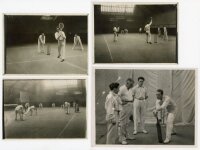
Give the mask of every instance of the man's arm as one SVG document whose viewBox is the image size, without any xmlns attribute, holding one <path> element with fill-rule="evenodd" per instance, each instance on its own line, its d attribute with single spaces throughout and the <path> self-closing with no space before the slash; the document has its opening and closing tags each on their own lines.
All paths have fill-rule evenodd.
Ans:
<svg viewBox="0 0 200 150">
<path fill-rule="evenodd" d="M 152 18 L 151 16 L 151 20 L 149 24 L 150 26 L 152 23 Z"/>
<path fill-rule="evenodd" d="M 160 104 L 159 104 L 156 109 L 158 111 L 159 111 L 166 108 L 168 105 L 170 101 L 169 99 L 166 99 L 161 106 Z"/>
</svg>

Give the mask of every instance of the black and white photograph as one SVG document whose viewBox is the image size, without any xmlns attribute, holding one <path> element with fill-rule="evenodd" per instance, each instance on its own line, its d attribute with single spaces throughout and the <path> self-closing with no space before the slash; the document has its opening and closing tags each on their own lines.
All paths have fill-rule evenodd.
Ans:
<svg viewBox="0 0 200 150">
<path fill-rule="evenodd" d="M 14 80 L 3 80 L 3 139 L 39 139 L 43 138 L 48 139 L 52 138 L 81 139 L 86 138 L 87 125 L 86 118 L 86 84 L 84 79 L 77 80 L 73 79 L 67 80 L 43 80 L 39 79 L 29 80 L 31 79 L 22 80 L 18 79 Z"/>
<path fill-rule="evenodd" d="M 108 2 L 110 3 L 98 3 L 94 4 L 94 63 L 171 63 L 178 64 L 178 42 L 177 13 L 177 9 L 178 5 L 176 3 L 172 4 L 159 4 L 137 3 L 125 2 L 121 3 L 113 2 L 114 3 Z"/>
<path fill-rule="evenodd" d="M 147 69 L 95 69 L 95 92 L 94 99 L 95 97 L 94 133 L 95 139 L 94 141 L 96 145 L 153 145 L 195 145 L 195 119 L 196 75 L 196 69 L 180 69 L 176 70 L 172 69 L 165 70 Z"/>
<path fill-rule="evenodd" d="M 5 52 L 5 73 L 8 74 L 87 74 L 88 50 L 88 45 L 87 47 L 88 40 L 88 36 L 87 15 L 58 15 L 50 14 L 40 15 L 38 14 L 16 15 L 4 14 L 4 26 L 5 46 L 4 44 Z"/>
</svg>

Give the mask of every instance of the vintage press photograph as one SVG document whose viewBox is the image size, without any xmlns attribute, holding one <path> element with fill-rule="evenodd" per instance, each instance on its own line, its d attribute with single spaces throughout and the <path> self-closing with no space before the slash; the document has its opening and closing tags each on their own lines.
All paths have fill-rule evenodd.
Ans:
<svg viewBox="0 0 200 150">
<path fill-rule="evenodd" d="M 177 13 L 177 4 L 145 4 L 131 3 L 127 2 L 123 3 L 114 3 L 104 3 L 94 4 L 94 63 L 178 63 L 178 46 Z"/>
<path fill-rule="evenodd" d="M 15 79 L 17 80 L 4 80 L 3 83 L 3 139 L 32 139 L 43 138 L 47 139 L 52 138 L 65 138 L 69 139 L 86 138 L 86 129 L 87 124 L 86 119 L 86 86 L 85 80 L 82 79 L 80 80 L 23 80 Z"/>
<path fill-rule="evenodd" d="M 56 15 L 52 14 L 40 15 L 35 14 L 13 15 L 5 14 L 4 17 L 5 52 L 5 73 L 8 74 L 87 74 L 88 51 L 88 47 L 87 45 L 88 41 L 87 16 L 81 15 Z"/>
<path fill-rule="evenodd" d="M 195 85 L 196 81 L 195 74 L 195 70 L 191 69 L 191 70 L 186 69 L 178 70 L 128 69 L 130 70 L 122 69 L 96 69 L 95 72 L 95 123 L 94 137 L 96 145 L 161 145 L 195 145 Z"/>
</svg>

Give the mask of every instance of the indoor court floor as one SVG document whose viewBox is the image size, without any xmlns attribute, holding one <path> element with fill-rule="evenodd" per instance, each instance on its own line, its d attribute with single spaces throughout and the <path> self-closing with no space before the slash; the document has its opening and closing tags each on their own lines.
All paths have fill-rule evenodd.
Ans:
<svg viewBox="0 0 200 150">
<path fill-rule="evenodd" d="M 175 127 L 176 135 L 172 135 L 172 141 L 168 144 L 166 145 L 194 145 L 194 133 L 195 133 L 193 125 L 178 125 L 176 126 Z M 150 123 L 152 124 L 146 124 L 146 129 L 149 133 L 147 134 L 139 133 L 136 135 L 135 136 L 136 140 L 127 140 L 128 144 L 131 145 L 163 145 L 163 144 L 158 142 L 157 133 L 157 129 L 155 123 L 154 124 Z M 107 128 L 105 124 L 100 124 L 96 125 L 96 144 L 105 144 L 106 142 L 106 132 Z M 130 123 L 128 130 L 131 135 L 133 132 L 133 123 Z M 165 126 L 162 125 L 162 133 L 163 141 L 165 138 Z M 116 144 L 120 144 L 117 140 L 116 143 Z"/>
<path fill-rule="evenodd" d="M 38 109 L 38 115 L 35 115 L 35 112 L 31 117 L 29 114 L 25 116 L 25 121 L 15 121 L 15 112 L 13 111 L 4 111 L 4 125 L 5 137 L 3 138 L 85 138 L 86 136 L 86 108 L 84 107 L 80 107 L 80 111 L 79 113 L 75 113 L 73 108 L 70 108 L 70 114 L 66 114 L 64 109 L 58 108 L 48 108 Z"/>
<path fill-rule="evenodd" d="M 177 63 L 176 56 L 177 58 L 176 41 L 176 37 L 174 36 L 169 36 L 169 40 L 165 41 L 159 38 L 157 43 L 153 43 L 154 39 L 154 35 L 152 33 L 152 44 L 147 44 L 146 41 L 146 36 L 145 34 L 129 33 L 124 35 L 120 34 L 119 35 L 118 40 L 117 42 L 113 42 L 113 38 L 114 38 L 113 34 L 101 34 L 95 35 L 95 53 L 94 51 L 95 59 L 95 63 Z"/>
<path fill-rule="evenodd" d="M 87 45 L 83 45 L 84 49 L 84 52 L 79 49 L 72 50 L 73 44 L 67 43 L 66 46 L 66 50 L 65 54 L 66 58 L 64 62 L 59 62 L 62 60 L 58 58 L 57 59 L 58 53 L 57 43 L 52 43 L 50 44 L 51 54 L 47 55 L 43 53 L 38 54 L 37 50 L 37 46 L 38 45 L 34 44 L 19 46 L 10 47 L 6 48 L 6 52 L 5 73 L 8 74 L 87 74 L 87 58 L 88 60 L 87 51 Z M 47 49 L 47 47 L 44 48 Z"/>
</svg>

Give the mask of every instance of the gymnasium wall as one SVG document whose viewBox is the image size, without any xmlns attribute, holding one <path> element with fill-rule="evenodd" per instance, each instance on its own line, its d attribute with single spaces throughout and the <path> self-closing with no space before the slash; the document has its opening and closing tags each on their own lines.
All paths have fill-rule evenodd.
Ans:
<svg viewBox="0 0 200 150">
<path fill-rule="evenodd" d="M 122 80 L 119 80 L 120 86 L 124 84 L 127 78 L 132 78 L 135 82 L 135 86 L 137 83 L 137 78 L 142 75 L 145 79 L 144 85 L 148 90 L 148 95 L 149 97 L 147 101 L 147 107 L 146 118 L 154 118 L 152 112 L 155 107 L 156 95 L 156 90 L 160 88 L 164 90 L 164 94 L 170 96 L 177 104 L 177 114 L 175 120 L 176 123 L 180 123 L 187 124 L 189 123 L 194 124 L 195 114 L 195 70 L 181 70 L 177 71 L 173 70 L 174 71 L 168 70 L 96 70 L 95 87 L 95 99 L 96 121 L 97 124 L 105 124 L 105 114 L 106 114 L 104 106 L 106 97 L 109 92 L 109 85 L 111 82 L 115 82 L 118 78 L 120 76 Z"/>
<path fill-rule="evenodd" d="M 38 40 L 38 36 L 39 36 L 41 32 L 44 32 L 46 36 L 46 42 L 48 42 L 53 43 L 51 42 L 57 43 L 57 42 L 54 35 L 56 31 L 56 28 L 60 22 L 63 22 L 65 26 L 63 30 L 65 33 L 67 38 L 66 41 L 72 43 L 73 41 L 74 34 L 77 33 L 79 34 L 81 38 L 83 43 L 87 43 L 87 16 L 59 16 L 55 21 L 51 20 L 40 20 L 41 16 L 4 16 L 4 20 L 5 22 L 4 26 L 5 30 L 5 43 L 7 46 L 11 46 L 23 44 L 33 44 L 33 43 L 37 44 Z"/>
</svg>

